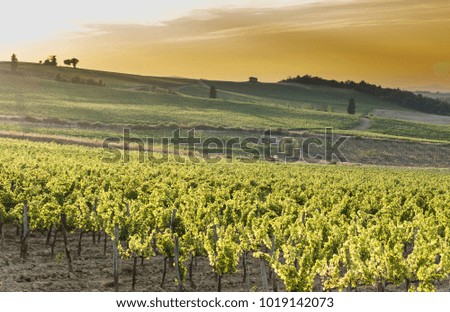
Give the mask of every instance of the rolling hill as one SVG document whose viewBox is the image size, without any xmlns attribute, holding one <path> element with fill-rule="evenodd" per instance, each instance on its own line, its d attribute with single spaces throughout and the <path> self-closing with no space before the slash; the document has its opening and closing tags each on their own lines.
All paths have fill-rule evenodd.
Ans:
<svg viewBox="0 0 450 312">
<path fill-rule="evenodd" d="M 121 126 L 162 128 L 183 126 L 210 129 L 259 130 L 266 129 L 321 131 L 327 127 L 332 127 L 336 132 L 353 133 L 360 123 L 359 116 L 369 114 L 375 109 L 387 109 L 406 112 L 405 108 L 356 91 L 329 87 L 282 83 L 259 83 L 214 81 L 169 77 L 151 77 L 100 71 L 48 66 L 30 63 L 20 63 L 16 73 L 11 73 L 9 62 L 2 62 L 0 66 L 0 113 L 5 121 L 11 121 L 9 117 L 23 118 L 9 123 L 3 121 L 0 130 L 19 130 L 24 127 L 22 120 L 28 121 L 27 132 L 44 131 L 60 132 L 66 136 L 69 131 L 75 134 L 88 131 L 89 126 L 120 127 Z M 375 124 L 380 126 L 364 131 L 359 131 L 357 135 L 368 136 L 411 138 L 422 140 L 448 141 L 450 136 L 450 127 L 445 125 L 429 127 L 423 123 L 403 121 L 397 130 L 395 122 L 385 118 L 377 118 Z M 347 115 L 346 110 L 349 97 L 355 98 L 357 107 L 357 115 Z M 209 87 L 213 85 L 218 89 L 218 99 L 209 99 Z M 57 124 L 65 126 L 58 130 L 54 129 Z"/>
</svg>

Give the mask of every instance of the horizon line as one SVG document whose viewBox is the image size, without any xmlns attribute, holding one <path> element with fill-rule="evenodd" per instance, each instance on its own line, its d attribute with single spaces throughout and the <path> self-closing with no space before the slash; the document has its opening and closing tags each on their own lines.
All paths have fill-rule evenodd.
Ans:
<svg viewBox="0 0 450 312">
<path fill-rule="evenodd" d="M 333 78 L 326 78 L 322 76 L 311 74 L 298 74 L 294 75 L 286 75 L 286 77 L 279 80 L 273 81 L 262 81 L 258 79 L 258 83 L 271 83 L 275 84 L 280 83 L 284 80 L 297 77 L 299 75 L 300 77 L 307 76 L 315 77 L 330 81 L 334 80 L 335 81 L 340 82 L 351 81 L 357 83 L 364 81 L 369 84 L 379 86 L 385 89 L 398 89 L 411 92 L 425 93 L 438 94 L 450 94 L 450 88 L 446 90 L 442 89 L 436 90 L 425 89 L 411 88 L 405 88 L 390 86 L 385 86 L 387 85 L 373 83 L 363 79 L 364 80 L 356 81 L 351 79 L 341 80 Z M 248 80 L 235 80 L 219 79 L 199 78 L 180 76 L 175 75 L 167 76 L 161 76 L 149 74 L 140 74 L 131 72 L 121 71 L 116 71 L 103 69 L 89 68 L 80 67 L 74 68 L 70 66 L 58 64 L 54 67 L 81 70 L 94 71 L 107 73 L 120 74 L 134 76 L 156 78 L 173 78 L 177 79 L 200 80 L 212 81 L 235 82 L 248 82 Z M 30 61 L 19 61 L 18 64 L 39 65 L 49 66 L 42 63 Z M 11 63 L 11 61 L 0 60 L 0 63 Z"/>
</svg>

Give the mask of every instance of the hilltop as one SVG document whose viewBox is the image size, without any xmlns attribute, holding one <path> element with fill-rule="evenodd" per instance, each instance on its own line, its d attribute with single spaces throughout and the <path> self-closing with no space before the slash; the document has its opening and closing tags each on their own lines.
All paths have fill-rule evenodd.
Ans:
<svg viewBox="0 0 450 312">
<path fill-rule="evenodd" d="M 306 85 L 325 86 L 342 89 L 353 90 L 374 96 L 378 98 L 409 109 L 417 110 L 422 112 L 443 115 L 450 115 L 450 103 L 443 101 L 436 97 L 423 97 L 422 94 L 416 94 L 412 92 L 404 90 L 390 88 L 386 88 L 362 81 L 358 83 L 349 80 L 344 82 L 343 81 L 339 82 L 335 80 L 329 80 L 318 77 L 314 77 L 310 75 L 306 75 L 302 77 L 300 76 L 284 80 L 281 82 L 294 83 L 298 83 Z"/>
</svg>

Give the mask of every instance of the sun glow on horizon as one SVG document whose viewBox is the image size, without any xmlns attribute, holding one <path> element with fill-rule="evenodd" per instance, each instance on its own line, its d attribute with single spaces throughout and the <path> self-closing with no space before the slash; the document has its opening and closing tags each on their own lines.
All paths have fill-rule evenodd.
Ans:
<svg viewBox="0 0 450 312">
<path fill-rule="evenodd" d="M 445 0 L 422 1 L 416 0 L 316 1 L 312 0 L 300 1 L 232 0 L 160 1 L 128 1 L 126 5 L 118 1 L 79 2 L 72 7 L 60 1 L 48 0 L 33 2 L 18 0 L 4 5 L 3 9 L 8 12 L 0 22 L 0 47 L 1 59 L 8 59 L 12 52 L 17 53 L 19 60 L 36 62 L 56 53 L 61 58 L 77 56 L 80 60 L 80 67 L 159 76 L 180 76 L 198 78 L 233 80 L 244 80 L 250 76 L 257 76 L 264 81 L 278 81 L 290 75 L 311 74 L 339 80 L 364 80 L 381 85 L 413 89 L 450 90 L 450 77 L 443 64 L 450 64 L 450 43 L 447 39 L 450 28 L 450 3 Z"/>
</svg>

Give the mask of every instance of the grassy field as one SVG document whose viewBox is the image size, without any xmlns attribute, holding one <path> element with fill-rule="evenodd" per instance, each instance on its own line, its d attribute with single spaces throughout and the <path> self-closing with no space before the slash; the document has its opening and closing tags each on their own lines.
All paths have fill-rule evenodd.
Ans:
<svg viewBox="0 0 450 312">
<path fill-rule="evenodd" d="M 115 77 L 113 81 L 115 87 L 110 87 L 109 75 L 104 77 L 99 74 L 93 79 L 97 80 L 101 79 L 108 87 L 103 87 L 60 82 L 30 75 L 30 71 L 38 71 L 42 67 L 46 70 L 46 76 L 50 76 L 48 67 L 33 65 L 27 65 L 30 69 L 25 69 L 22 75 L 12 75 L 4 71 L 0 73 L 0 114 L 8 115 L 57 118 L 65 120 L 110 123 L 159 125 L 173 123 L 181 125 L 206 125 L 216 127 L 267 128 L 283 128 L 314 129 L 328 127 L 339 129 L 349 129 L 358 124 L 358 116 L 350 116 L 340 113 L 328 113 L 275 103 L 267 101 L 261 103 L 218 99 L 213 100 L 204 98 L 180 94 L 175 94 L 169 89 L 165 92 L 149 92 L 132 90 L 130 86 L 134 80 L 126 81 L 121 86 Z M 60 69 L 54 68 L 55 72 L 62 71 L 65 76 L 69 77 L 71 72 L 84 77 L 80 70 L 66 68 Z M 157 87 L 162 89 L 170 82 L 160 79 L 164 82 Z M 142 87 L 142 84 L 135 83 L 135 87 Z M 177 84 L 183 84 L 184 80 L 180 80 Z"/>
<path fill-rule="evenodd" d="M 370 116 L 374 116 L 380 118 L 384 118 L 395 119 L 405 121 L 409 121 L 422 123 L 436 125 L 443 125 L 450 126 L 450 116 L 437 115 L 431 114 L 425 114 L 420 112 L 406 111 L 401 111 L 386 109 L 374 109 L 370 115 Z"/>
<path fill-rule="evenodd" d="M 414 122 L 410 122 L 404 121 L 387 119 L 379 118 L 372 118 L 372 126 L 366 131 L 371 133 L 378 134 L 385 134 L 400 137 L 407 133 L 412 137 L 432 140 L 450 142 L 450 126 L 442 125 L 437 125 Z"/>
<path fill-rule="evenodd" d="M 244 94 L 247 96 L 249 101 L 269 101 L 296 107 L 303 107 L 325 111 L 329 111 L 343 113 L 347 113 L 347 108 L 348 100 L 353 97 L 357 104 L 357 114 L 367 114 L 375 108 L 387 108 L 404 110 L 404 108 L 355 91 L 318 86 L 306 86 L 306 85 L 283 83 L 284 84 L 259 83 L 212 81 L 208 81 L 208 85 L 214 85 L 217 89 L 221 90 L 220 97 L 234 96 Z"/>
<path fill-rule="evenodd" d="M 184 127 L 232 128 L 243 131 L 269 129 L 320 131 L 329 126 L 339 132 L 371 137 L 411 139 L 416 140 L 448 142 L 450 137 L 449 126 L 438 126 L 379 118 L 374 118 L 372 127 L 366 131 L 355 132 L 354 128 L 359 125 L 359 115 L 366 115 L 374 109 L 394 109 L 401 112 L 406 109 L 354 91 L 296 84 L 260 83 L 213 81 L 180 78 L 150 77 L 64 67 L 55 67 L 26 63 L 20 63 L 16 74 L 11 73 L 9 63 L 4 62 L 0 64 L 0 115 L 51 119 L 65 123 L 79 123 L 70 127 L 55 127 L 42 124 L 33 125 L 11 124 L 0 125 L 0 130 L 21 131 L 92 138 L 97 138 L 105 134 L 117 134 L 117 131 L 95 129 L 75 126 L 84 123 L 96 123 L 102 126 L 126 127 L 149 125 L 162 129 Z M 96 82 L 101 81 L 104 86 L 98 86 L 67 82 L 56 81 L 57 76 L 59 80 L 71 81 L 75 77 Z M 345 112 L 349 97 L 355 98 L 357 105 L 357 115 L 349 115 Z M 209 88 L 213 84 L 218 90 L 218 99 L 209 99 Z M 155 136 L 166 135 L 165 131 L 155 133 L 150 130 L 137 134 L 141 136 Z"/>
</svg>

